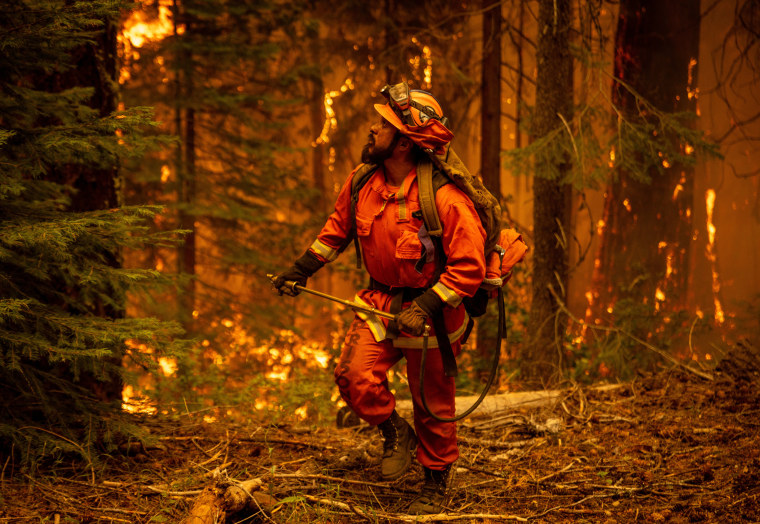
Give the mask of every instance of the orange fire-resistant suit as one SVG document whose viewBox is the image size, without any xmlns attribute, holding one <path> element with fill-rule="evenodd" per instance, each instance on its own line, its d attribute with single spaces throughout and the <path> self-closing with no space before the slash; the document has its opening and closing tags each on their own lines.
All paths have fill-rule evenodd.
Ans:
<svg viewBox="0 0 760 524">
<path fill-rule="evenodd" d="M 381 285 L 358 292 L 355 301 L 388 312 L 393 294 L 405 288 L 432 288 L 445 303 L 443 314 L 454 354 L 458 354 L 469 319 L 462 304 L 463 297 L 473 295 L 483 280 L 485 271 L 484 248 L 485 232 L 470 199 L 453 184 L 444 185 L 436 192 L 435 201 L 443 227 L 442 244 L 446 257 L 446 265 L 436 282 L 432 281 L 436 273 L 436 263 L 430 256 L 420 269 L 418 262 L 424 254 L 420 231 L 422 223 L 415 168 L 409 173 L 400 187 L 391 187 L 386 183 L 383 168 L 379 167 L 370 180 L 359 190 L 356 208 L 356 229 L 365 265 L 371 278 Z M 394 338 L 388 338 L 388 321 L 373 315 L 358 313 L 347 334 L 335 372 L 335 381 L 344 400 L 355 413 L 371 425 L 379 424 L 388 418 L 395 408 L 395 397 L 388 389 L 386 373 L 403 356 L 407 361 L 407 374 L 414 404 L 414 424 L 418 439 L 417 460 L 424 466 L 439 470 L 458 458 L 455 423 L 438 421 L 428 414 L 422 404 L 419 388 L 419 371 L 423 340 L 402 332 Z M 356 169 L 350 176 L 340 192 L 333 212 L 310 249 L 324 262 L 335 260 L 350 234 L 353 219 L 350 209 L 351 181 Z M 425 376 L 425 397 L 429 408 L 440 418 L 454 417 L 454 379 L 444 375 L 436 338 L 432 332 L 428 342 Z"/>
</svg>

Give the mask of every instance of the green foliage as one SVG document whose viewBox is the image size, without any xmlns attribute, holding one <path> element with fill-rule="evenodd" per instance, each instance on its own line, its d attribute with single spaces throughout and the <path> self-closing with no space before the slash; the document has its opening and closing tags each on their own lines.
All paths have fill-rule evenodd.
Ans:
<svg viewBox="0 0 760 524">
<path fill-rule="evenodd" d="M 638 115 L 627 115 L 607 97 L 599 95 L 588 104 L 576 107 L 573 112 L 575 116 L 571 121 L 563 120 L 553 131 L 523 147 L 505 152 L 506 167 L 516 175 L 536 174 L 554 180 L 560 177 L 559 167 L 568 163 L 571 167 L 562 182 L 573 185 L 575 190 L 595 189 L 622 170 L 637 180 L 649 182 L 653 172 L 664 174 L 665 165 L 676 164 L 690 166 L 695 164 L 700 155 L 719 156 L 717 145 L 705 139 L 704 133 L 693 126 L 695 115 L 689 112 L 669 113 L 659 110 L 640 97 L 638 97 Z M 540 158 L 548 169 L 534 173 L 534 164 Z M 531 117 L 527 116 L 525 127 L 530 130 Z"/>
<path fill-rule="evenodd" d="M 157 141 L 144 139 L 140 129 L 153 124 L 149 109 L 109 111 L 115 104 L 112 81 L 105 74 L 104 56 L 95 53 L 119 12 L 121 2 L 101 1 L 66 3 L 40 0 L 10 2 L 0 22 L 0 134 L 0 394 L 5 401 L 0 409 L 0 445 L 15 450 L 28 465 L 42 457 L 59 458 L 73 452 L 94 463 L 98 452 L 126 435 L 141 435 L 140 431 L 120 415 L 122 375 L 121 360 L 127 341 L 150 341 L 158 354 L 179 351 L 173 340 L 182 333 L 178 326 L 148 318 L 127 318 L 125 299 L 128 290 L 157 285 L 166 280 L 155 272 L 122 268 L 119 255 L 124 248 L 177 242 L 177 234 L 151 234 L 147 225 L 160 211 L 160 207 L 119 207 L 117 169 L 122 161 L 156 147 Z M 103 67 L 83 70 L 83 55 Z"/>
<path fill-rule="evenodd" d="M 564 341 L 569 353 L 570 375 L 573 380 L 593 382 L 602 379 L 630 380 L 642 371 L 654 371 L 658 365 L 673 365 L 673 359 L 682 360 L 692 357 L 686 350 L 689 346 L 689 335 L 694 323 L 687 311 L 667 312 L 660 311 L 657 305 L 629 299 L 621 299 L 616 302 L 610 316 L 613 320 L 611 326 L 587 326 L 586 336 L 568 335 Z M 637 281 L 627 285 L 635 286 Z"/>
</svg>

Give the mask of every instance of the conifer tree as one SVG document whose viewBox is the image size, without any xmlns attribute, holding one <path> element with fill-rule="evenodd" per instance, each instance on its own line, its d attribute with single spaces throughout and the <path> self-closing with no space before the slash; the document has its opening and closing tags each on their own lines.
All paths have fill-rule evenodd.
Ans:
<svg viewBox="0 0 760 524">
<path fill-rule="evenodd" d="M 162 239 L 145 235 L 144 220 L 155 214 L 158 208 L 122 207 L 119 203 L 118 167 L 122 158 L 143 153 L 150 145 L 139 130 L 152 121 L 148 110 L 115 111 L 116 100 L 115 23 L 120 5 L 112 1 L 66 2 L 46 0 L 6 2 L 0 22 L 0 217 L 0 395 L 0 445 L 18 451 L 26 461 L 45 453 L 75 452 L 92 460 L 93 442 L 108 445 L 128 427 L 120 415 L 123 371 L 121 364 L 127 341 L 151 341 L 157 354 L 170 349 L 169 339 L 178 333 L 176 326 L 145 318 L 125 318 L 125 295 L 130 288 L 158 282 L 155 272 L 124 269 L 120 264 L 122 250 Z M 146 367 L 152 365 L 145 355 L 135 352 L 129 356 Z"/>
<path fill-rule="evenodd" d="M 125 100 L 155 105 L 164 132 L 176 137 L 170 152 L 163 151 L 136 176 L 127 181 L 130 202 L 162 202 L 173 208 L 173 215 L 164 227 L 181 227 L 191 232 L 192 243 L 186 243 L 179 253 L 159 252 L 165 272 L 180 271 L 195 282 L 186 285 L 169 304 L 189 326 L 189 314 L 195 310 L 194 329 L 208 338 L 221 319 L 234 316 L 245 331 L 260 338 L 272 333 L 272 327 L 287 325 L 266 275 L 284 266 L 290 258 L 282 255 L 299 231 L 289 220 L 301 210 L 300 202 L 310 195 L 297 185 L 301 165 L 292 137 L 301 108 L 295 107 L 293 66 L 285 56 L 286 34 L 294 23 L 296 5 L 274 6 L 252 1 L 215 1 L 177 0 L 171 10 L 172 33 L 127 54 L 131 78 L 125 85 Z M 160 16 L 146 4 L 147 16 Z"/>
</svg>

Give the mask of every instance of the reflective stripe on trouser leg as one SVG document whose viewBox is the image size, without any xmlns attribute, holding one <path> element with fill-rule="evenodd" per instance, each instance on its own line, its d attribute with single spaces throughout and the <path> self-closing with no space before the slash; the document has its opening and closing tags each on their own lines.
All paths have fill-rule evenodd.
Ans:
<svg viewBox="0 0 760 524">
<path fill-rule="evenodd" d="M 355 318 L 346 336 L 334 374 L 335 380 L 344 401 L 357 415 L 371 425 L 376 425 L 387 419 L 395 408 L 395 399 L 387 386 L 387 371 L 404 356 L 401 351 L 393 347 L 390 340 L 376 341 L 366 322 Z"/>
<path fill-rule="evenodd" d="M 414 424 L 418 439 L 417 460 L 424 466 L 434 469 L 441 469 L 445 466 L 454 462 L 459 456 L 456 437 L 456 422 L 440 422 L 427 413 L 421 401 L 419 386 L 419 372 L 422 353 L 421 349 L 405 349 L 404 353 L 407 360 L 407 375 L 414 402 Z M 455 387 L 453 378 L 445 376 L 441 359 L 440 351 L 436 348 L 430 348 L 426 356 L 425 389 L 425 397 L 429 408 L 439 417 L 450 418 L 455 415 Z M 462 344 L 458 341 L 451 344 L 454 355 L 458 355 Z"/>
</svg>

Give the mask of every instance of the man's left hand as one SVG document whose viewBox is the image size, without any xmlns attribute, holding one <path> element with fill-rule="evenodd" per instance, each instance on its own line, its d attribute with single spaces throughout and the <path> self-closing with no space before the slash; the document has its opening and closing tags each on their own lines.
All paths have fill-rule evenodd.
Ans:
<svg viewBox="0 0 760 524">
<path fill-rule="evenodd" d="M 427 291 L 413 301 L 409 307 L 401 311 L 398 317 L 397 322 L 399 329 L 415 336 L 421 336 L 424 331 L 425 322 L 427 317 L 431 317 L 438 313 L 442 308 L 444 304 L 443 300 L 432 289 L 428 289 Z"/>
</svg>

